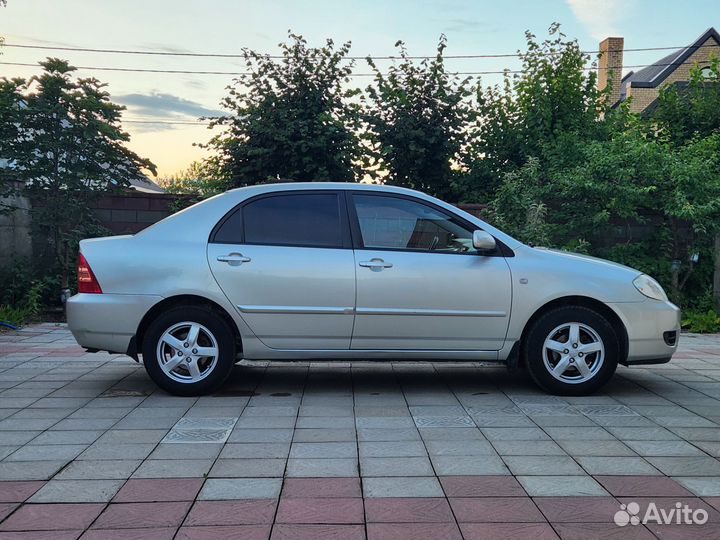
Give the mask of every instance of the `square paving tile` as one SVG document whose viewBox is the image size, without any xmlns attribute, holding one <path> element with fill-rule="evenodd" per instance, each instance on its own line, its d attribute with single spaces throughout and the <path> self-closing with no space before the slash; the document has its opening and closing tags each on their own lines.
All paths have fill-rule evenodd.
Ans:
<svg viewBox="0 0 720 540">
<path fill-rule="evenodd" d="M 550 525 L 546 523 L 461 523 L 460 526 L 464 540 L 557 540 L 558 536 Z M 588 537 L 581 540 L 590 540 Z"/>
<path fill-rule="evenodd" d="M 327 497 L 331 498 L 338 497 L 342 498 L 355 497 L 361 497 L 362 495 L 359 478 L 286 478 L 284 482 L 282 493 L 282 497 L 298 497 L 323 498 Z"/>
<path fill-rule="evenodd" d="M 0 525 L 0 531 L 39 531 L 82 530 L 88 527 L 104 509 L 105 504 L 28 504 L 21 507 Z"/>
<path fill-rule="evenodd" d="M 23 502 L 35 493 L 35 492 L 46 484 L 42 481 L 2 481 L 0 484 L 0 503 L 6 503 Z"/>
<path fill-rule="evenodd" d="M 193 501 L 199 492 L 204 480 L 200 478 L 178 479 L 180 478 L 168 478 L 166 479 L 131 479 L 127 481 L 113 499 L 113 502 L 163 502 L 186 501 Z"/>
<path fill-rule="evenodd" d="M 443 492 L 441 486 L 437 478 L 433 477 L 383 477 L 377 478 L 367 477 L 363 479 L 363 494 L 365 498 L 412 497 L 443 497 Z"/>
<path fill-rule="evenodd" d="M 366 520 L 368 524 L 373 523 L 451 523 L 455 522 L 450 506 L 445 498 L 370 498 L 365 501 Z"/>
<path fill-rule="evenodd" d="M 205 483 L 198 498 L 200 500 L 223 500 L 246 499 L 274 499 L 279 497 L 282 484 L 282 478 L 210 478 Z"/>
<path fill-rule="evenodd" d="M 619 505 L 616 499 L 609 496 L 603 497 L 537 497 L 533 499 L 535 503 L 547 520 L 553 523 L 565 522 L 586 523 L 598 523 L 611 521 L 619 509 Z"/>
<path fill-rule="evenodd" d="M 365 528 L 363 525 L 343 524 L 281 524 L 277 523 L 273 526 L 271 540 L 365 540 Z"/>
<path fill-rule="evenodd" d="M 588 473 L 594 475 L 657 475 L 661 474 L 658 470 L 641 457 L 596 456 L 581 456 L 576 458 L 577 460 Z"/>
<path fill-rule="evenodd" d="M 147 460 L 143 462 L 133 474 L 132 478 L 200 478 L 206 476 L 213 465 L 213 460 L 202 459 L 198 460 L 171 460 Z"/>
<path fill-rule="evenodd" d="M 80 538 L 80 540 L 107 540 L 111 538 L 114 540 L 172 540 L 177 530 L 174 526 L 172 527 L 109 529 L 88 529 Z"/>
<path fill-rule="evenodd" d="M 710 457 L 648 457 L 647 460 L 663 473 L 669 476 L 711 476 L 720 477 L 720 460 Z"/>
<path fill-rule="evenodd" d="M 656 496 L 660 497 L 667 496 L 691 496 L 692 494 L 685 488 L 673 479 L 662 476 L 596 476 L 595 478 L 612 496 L 643 497 L 647 497 Z"/>
<path fill-rule="evenodd" d="M 241 538 L 244 540 L 266 540 L 270 537 L 271 525 L 234 525 L 232 526 L 183 526 L 178 531 L 175 540 L 237 540 Z"/>
<path fill-rule="evenodd" d="M 32 503 L 85 503 L 106 502 L 110 501 L 124 483 L 124 480 L 51 480 L 33 495 L 28 501 Z"/>
<path fill-rule="evenodd" d="M 530 496 L 534 497 L 543 496 L 603 496 L 608 494 L 591 476 L 518 476 L 517 479 Z"/>
<path fill-rule="evenodd" d="M 545 519 L 530 497 L 456 498 L 449 499 L 453 512 L 458 522 L 496 522 L 500 523 L 517 522 L 544 522 Z"/>
<path fill-rule="evenodd" d="M 180 526 L 190 507 L 191 502 L 177 502 L 111 503 L 102 513 L 92 527 L 98 529 L 149 528 Z"/>
<path fill-rule="evenodd" d="M 367 525 L 367 536 L 368 540 L 461 540 L 462 536 L 458 527 L 455 523 L 371 523 Z"/>
<path fill-rule="evenodd" d="M 463 475 L 490 475 L 511 474 L 499 456 L 467 456 L 463 457 L 451 456 L 431 456 L 432 463 L 438 476 Z"/>
<path fill-rule="evenodd" d="M 255 478 L 259 477 L 278 478 L 282 478 L 285 471 L 286 459 L 262 459 L 250 458 L 248 459 L 218 459 L 213 466 L 208 475 L 212 478 Z"/>
<path fill-rule="evenodd" d="M 523 497 L 527 495 L 522 487 L 513 476 L 445 476 L 439 478 L 442 486 L 447 497 L 501 497 L 518 496 Z"/>
<path fill-rule="evenodd" d="M 238 525 L 271 524 L 275 514 L 277 501 L 269 499 L 257 500 L 215 501 L 197 501 L 191 509 L 185 521 L 182 526 L 229 526 Z"/>
<path fill-rule="evenodd" d="M 583 475 L 583 470 L 571 457 L 563 456 L 504 456 L 503 459 L 505 463 L 514 475 Z"/>
<path fill-rule="evenodd" d="M 284 498 L 280 500 L 276 518 L 277 523 L 337 524 L 350 524 L 355 523 L 360 524 L 364 523 L 364 512 L 362 499 L 356 498 Z"/>
<path fill-rule="evenodd" d="M 337 458 L 319 459 L 294 459 L 290 458 L 287 463 L 287 467 L 285 476 L 290 477 L 351 477 L 359 475 L 358 467 L 358 463 L 356 459 Z"/>
<path fill-rule="evenodd" d="M 362 476 L 371 477 L 412 476 L 433 476 L 434 472 L 430 460 L 426 457 L 380 457 L 376 458 L 360 458 L 360 471 Z"/>
</svg>

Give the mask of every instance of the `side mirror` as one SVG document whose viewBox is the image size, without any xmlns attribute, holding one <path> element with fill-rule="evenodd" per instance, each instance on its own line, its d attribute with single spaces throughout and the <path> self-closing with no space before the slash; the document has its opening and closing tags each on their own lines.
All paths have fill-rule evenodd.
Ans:
<svg viewBox="0 0 720 540">
<path fill-rule="evenodd" d="M 472 242 L 474 248 L 480 251 L 491 251 L 496 249 L 496 242 L 493 236 L 486 232 L 481 230 L 475 230 L 473 233 Z"/>
</svg>

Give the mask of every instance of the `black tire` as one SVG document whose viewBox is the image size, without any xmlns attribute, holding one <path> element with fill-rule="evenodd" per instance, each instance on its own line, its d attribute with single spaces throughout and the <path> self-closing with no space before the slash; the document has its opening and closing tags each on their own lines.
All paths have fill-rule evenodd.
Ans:
<svg viewBox="0 0 720 540">
<path fill-rule="evenodd" d="M 229 376 L 236 360 L 236 349 L 234 332 L 226 321 L 211 309 L 198 306 L 177 306 L 163 313 L 150 323 L 145 333 L 142 346 L 143 363 L 147 372 L 153 381 L 161 388 L 172 394 L 180 396 L 195 396 L 209 393 L 217 389 Z M 200 331 L 199 346 L 213 346 L 212 338 L 214 338 L 218 353 L 214 363 L 208 358 L 198 359 L 198 366 L 204 366 L 205 371 L 200 367 L 202 379 L 195 381 L 190 380 L 190 372 L 183 373 L 187 368 L 182 364 L 171 374 L 166 373 L 161 366 L 162 362 L 158 355 L 158 348 L 168 347 L 159 345 L 161 337 L 172 328 L 187 322 L 205 327 Z M 178 332 L 182 335 L 184 326 L 180 326 Z M 188 378 L 187 383 L 180 379 L 184 377 Z"/>
<path fill-rule="evenodd" d="M 592 309 L 579 306 L 568 306 L 553 309 L 542 315 L 529 327 L 522 345 L 522 358 L 533 381 L 545 391 L 558 395 L 579 396 L 591 394 L 606 384 L 615 372 L 621 355 L 620 342 L 612 326 L 604 316 Z M 556 353 L 545 349 L 545 340 L 553 335 L 558 337 L 557 341 L 563 344 L 564 329 L 559 330 L 557 334 L 552 333 L 564 324 L 580 323 L 580 348 L 584 343 L 593 341 L 592 330 L 604 348 L 604 354 L 596 353 L 586 353 L 585 365 L 589 367 L 590 375 L 583 377 L 575 363 L 581 359 L 574 356 L 572 343 L 568 343 L 568 348 Z M 567 357 L 567 362 L 571 362 L 565 371 L 557 377 L 551 373 L 550 368 L 554 367 L 558 368 L 558 364 L 563 357 Z M 594 363 L 602 358 L 596 368 Z"/>
</svg>

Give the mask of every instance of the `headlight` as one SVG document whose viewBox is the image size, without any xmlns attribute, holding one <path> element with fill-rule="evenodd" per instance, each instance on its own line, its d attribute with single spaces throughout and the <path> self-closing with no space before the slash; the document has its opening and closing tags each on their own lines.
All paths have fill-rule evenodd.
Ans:
<svg viewBox="0 0 720 540">
<path fill-rule="evenodd" d="M 633 280 L 633 284 L 640 293 L 652 299 L 664 301 L 668 301 L 667 295 L 659 283 L 648 275 L 643 274 Z"/>
</svg>

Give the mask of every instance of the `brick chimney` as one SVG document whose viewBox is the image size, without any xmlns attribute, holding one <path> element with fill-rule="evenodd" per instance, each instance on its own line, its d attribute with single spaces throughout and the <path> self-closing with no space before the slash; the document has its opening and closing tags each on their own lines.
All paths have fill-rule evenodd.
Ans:
<svg viewBox="0 0 720 540">
<path fill-rule="evenodd" d="M 610 106 L 619 102 L 622 76 L 623 61 L 624 37 L 609 37 L 600 42 L 600 55 L 598 67 L 598 89 L 603 90 L 610 85 L 611 91 L 609 100 Z"/>
</svg>

